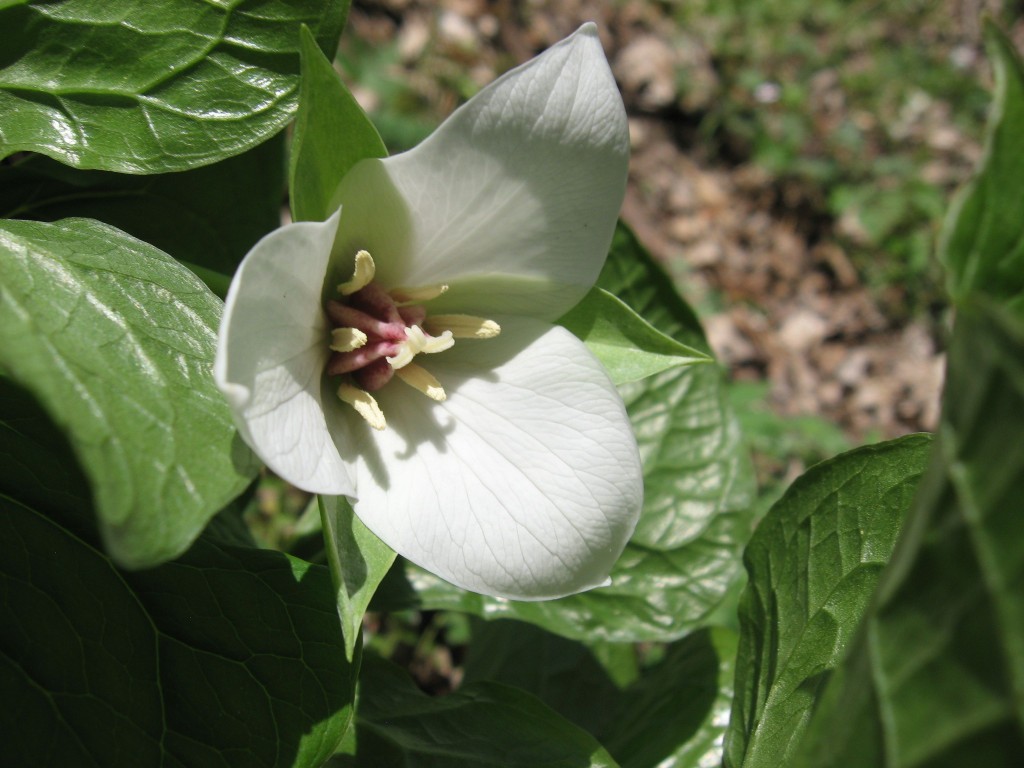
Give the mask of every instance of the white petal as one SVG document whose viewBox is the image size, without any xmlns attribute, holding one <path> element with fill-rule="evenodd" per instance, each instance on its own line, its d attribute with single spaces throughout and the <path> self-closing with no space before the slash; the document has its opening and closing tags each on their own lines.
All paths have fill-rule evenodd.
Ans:
<svg viewBox="0 0 1024 768">
<path fill-rule="evenodd" d="M 293 485 L 311 492 L 352 495 L 356 490 L 327 428 L 321 400 L 322 373 L 328 352 L 329 337 L 320 294 L 339 220 L 340 211 L 323 223 L 295 223 L 274 231 L 257 243 L 240 265 L 228 293 L 220 329 L 214 369 L 215 380 L 231 406 L 238 428 L 251 448 L 276 473 Z"/>
<path fill-rule="evenodd" d="M 453 114 L 436 132 L 412 151 L 383 160 L 368 160 L 356 166 L 343 180 L 337 199 L 347 209 L 338 244 L 345 253 L 366 247 L 377 262 L 379 280 L 388 287 L 449 283 L 451 291 L 431 304 L 434 310 L 488 315 L 510 313 L 554 320 L 574 305 L 593 284 L 605 260 L 625 189 L 629 147 L 626 114 L 593 24 L 588 24 L 538 57 L 498 79 Z"/>
<path fill-rule="evenodd" d="M 502 336 L 482 342 L 458 342 L 453 349 L 422 363 L 446 387 L 447 401 L 437 404 L 398 381 L 376 393 L 388 420 L 388 430 L 370 435 L 368 427 L 358 430 L 355 463 L 360 497 L 354 508 L 367 526 L 399 553 L 456 585 L 485 594 L 528 600 L 558 597 L 605 584 L 609 572 L 634 529 L 642 499 L 642 478 L 637 446 L 621 400 L 602 368 L 577 339 L 562 328 L 533 320 L 502 318 Z"/>
</svg>

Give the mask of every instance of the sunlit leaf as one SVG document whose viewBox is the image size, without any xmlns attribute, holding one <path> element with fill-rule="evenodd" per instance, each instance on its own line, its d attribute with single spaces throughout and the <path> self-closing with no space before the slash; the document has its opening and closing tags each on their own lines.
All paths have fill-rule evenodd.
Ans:
<svg viewBox="0 0 1024 768">
<path fill-rule="evenodd" d="M 616 385 L 628 384 L 676 367 L 698 363 L 709 363 L 713 361 L 709 355 L 679 342 L 654 328 L 619 299 L 602 288 L 593 288 L 580 303 L 557 322 L 586 343 L 588 350 L 598 358 Z"/>
<path fill-rule="evenodd" d="M 996 82 L 994 98 L 988 123 L 988 135 L 985 155 L 976 177 L 959 195 L 946 221 L 940 248 L 940 256 L 950 274 L 950 293 L 960 302 L 975 291 L 1010 300 L 1018 313 L 1024 316 L 1024 232 L 1020 223 L 1024 206 L 1024 152 L 1020 152 L 1020 141 L 1024 127 L 1024 66 L 1011 41 L 990 22 L 985 30 Z"/>
<path fill-rule="evenodd" d="M 880 575 L 890 556 L 926 463 L 931 441 L 927 435 L 916 435 L 853 450 L 813 467 L 795 481 L 760 523 L 744 555 L 749 579 L 740 603 L 740 642 L 736 668 L 736 690 L 726 748 L 726 765 L 733 768 L 786 765 L 809 719 L 813 707 L 831 672 L 838 664 L 865 611 Z"/>
<path fill-rule="evenodd" d="M 74 0 L 58 3 L 35 0 L 10 0 L 0 4 L 0 159 L 18 151 L 36 151 L 75 167 L 135 173 L 158 173 L 193 168 L 235 155 L 271 137 L 289 121 L 297 105 L 299 65 L 299 28 L 304 23 L 312 29 L 321 48 L 333 55 L 350 0 L 223 0 L 204 2 L 185 0 L 128 3 L 105 0 Z"/>
<path fill-rule="evenodd" d="M 258 466 L 236 433 L 228 407 L 214 384 L 211 371 L 221 304 L 193 274 L 163 253 L 110 227 L 80 218 L 53 224 L 13 221 L 0 223 L 0 363 L 12 378 L 34 394 L 69 439 L 91 483 L 104 542 L 115 561 L 130 568 L 153 565 L 182 553 L 217 511 L 246 487 Z"/>
<path fill-rule="evenodd" d="M 338 206 L 334 196 L 342 177 L 360 160 L 372 157 L 386 157 L 387 151 L 377 131 L 343 83 L 329 61 L 319 49 L 308 30 L 303 30 L 301 46 L 302 79 L 289 174 L 293 220 L 326 220 Z"/>
<path fill-rule="evenodd" d="M 361 636 L 363 616 L 376 589 L 396 558 L 396 553 L 372 533 L 355 515 L 350 503 L 343 497 L 320 496 L 319 501 L 328 559 L 337 589 L 338 608 L 344 634 L 346 654 L 353 661 L 358 640 Z"/>
</svg>

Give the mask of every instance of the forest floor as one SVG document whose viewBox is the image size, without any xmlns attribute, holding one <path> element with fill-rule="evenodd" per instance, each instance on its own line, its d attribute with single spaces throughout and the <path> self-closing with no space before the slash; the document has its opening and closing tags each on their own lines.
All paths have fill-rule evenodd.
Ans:
<svg viewBox="0 0 1024 768">
<path fill-rule="evenodd" d="M 992 14 L 1021 42 L 1024 28 L 1000 0 L 866 2 L 769 0 L 747 3 L 556 0 L 544 3 L 476 0 L 355 0 L 339 57 L 344 74 L 393 151 L 413 145 L 457 105 L 510 67 L 529 58 L 590 20 L 595 20 L 629 113 L 632 156 L 623 218 L 673 278 L 679 291 L 699 312 L 713 348 L 728 371 L 763 474 L 781 486 L 811 463 L 855 444 L 935 428 L 942 380 L 944 338 L 949 319 L 935 253 L 943 211 L 980 158 L 990 76 L 984 54 L 982 13 Z"/>
</svg>

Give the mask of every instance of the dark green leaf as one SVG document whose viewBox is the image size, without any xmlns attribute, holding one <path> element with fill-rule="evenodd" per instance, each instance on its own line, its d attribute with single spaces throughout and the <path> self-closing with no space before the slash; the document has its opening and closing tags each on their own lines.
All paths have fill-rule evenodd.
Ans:
<svg viewBox="0 0 1024 768">
<path fill-rule="evenodd" d="M 579 338 L 603 365 L 616 385 L 628 384 L 676 367 L 698 363 L 709 363 L 713 361 L 709 355 L 679 342 L 657 330 L 620 300 L 602 288 L 593 288 L 580 303 L 557 322 Z"/>
<path fill-rule="evenodd" d="M 341 80 L 328 59 L 323 55 L 308 31 L 303 29 L 301 45 L 302 77 L 289 174 L 293 219 L 322 221 L 328 218 L 339 205 L 334 199 L 340 180 L 361 159 L 386 157 L 387 151 L 377 131 Z"/>
<path fill-rule="evenodd" d="M 76 171 L 39 155 L 13 165 L 0 166 L 0 217 L 53 221 L 70 216 L 90 217 L 111 224 L 185 262 L 229 276 L 256 240 L 280 225 L 284 188 L 284 141 L 281 135 L 237 157 L 191 171 L 142 177 L 99 171 Z"/>
<path fill-rule="evenodd" d="M 492 683 L 474 683 L 442 698 L 431 698 L 419 691 L 404 671 L 376 657 L 366 656 L 360 678 L 360 694 L 357 717 L 357 747 L 355 759 L 341 764 L 355 766 L 404 766 L 408 768 L 480 768 L 487 765 L 505 768 L 611 768 L 617 764 L 591 736 L 574 726 L 532 696 L 514 688 Z"/>
<path fill-rule="evenodd" d="M 914 435 L 884 443 L 858 448 L 815 466 L 797 479 L 761 522 L 744 555 L 749 579 L 740 604 L 740 642 L 736 668 L 736 691 L 726 747 L 727 766 L 785 766 L 806 727 L 812 709 L 831 671 L 837 666 L 864 613 L 883 567 L 888 561 L 924 467 L 931 442 L 927 435 Z"/>
<path fill-rule="evenodd" d="M 201 541 L 180 560 L 145 572 L 124 574 L 101 553 L 43 515 L 7 497 L 0 497 L 0 591 L 3 595 L 0 625 L 0 688 L 5 692 L 0 717 L 5 762 L 37 768 L 75 766 L 245 766 L 319 766 L 333 751 L 352 717 L 353 678 L 343 653 L 328 571 L 266 550 L 223 548 Z"/>
<path fill-rule="evenodd" d="M 576 724 L 594 734 L 624 768 L 682 768 L 720 764 L 723 737 L 731 705 L 736 633 L 723 628 L 697 632 L 664 648 L 664 657 L 637 679 L 635 652 L 631 645 L 601 644 L 591 648 L 518 622 L 498 621 L 475 626 L 465 669 L 465 681 L 492 680 L 524 689 Z M 621 662 L 625 653 L 632 662 L 628 680 L 615 679 L 608 662 Z"/>
<path fill-rule="evenodd" d="M 333 55 L 348 8 L 348 0 L 223 0 L 215 3 L 184 0 L 126 3 L 95 0 L 56 3 L 39 0 L 10 0 L 0 5 L 0 159 L 18 151 L 37 151 L 74 167 L 136 173 L 157 173 L 189 169 L 227 158 L 263 142 L 284 127 L 296 109 L 299 71 L 299 27 L 310 25 L 321 48 Z"/>
<path fill-rule="evenodd" d="M 674 639 L 707 622 L 741 575 L 740 553 L 750 534 L 753 475 L 748 458 L 741 452 L 738 425 L 728 405 L 720 369 L 713 365 L 698 365 L 673 369 L 620 388 L 637 435 L 644 466 L 645 494 L 643 513 L 633 537 L 611 574 L 613 585 L 559 600 L 532 603 L 497 600 L 460 591 L 409 565 L 409 578 L 416 592 L 390 581 L 380 604 L 415 605 L 418 600 L 428 607 L 468 611 L 488 618 L 511 617 L 537 624 L 566 637 L 618 641 Z M 709 350 L 695 315 L 673 290 L 670 282 L 628 230 L 620 227 L 599 285 L 623 300 L 656 329 L 697 350 Z"/>
<path fill-rule="evenodd" d="M 1024 322 L 974 304 L 960 308 L 950 351 L 942 419 L 931 462 L 891 562 L 882 576 L 874 603 L 846 659 L 830 683 L 799 752 L 799 765 L 851 768 L 895 768 L 929 766 L 1005 768 L 1018 765 L 1024 750 L 1024 522 L 1021 505 L 1024 488 Z"/>
<path fill-rule="evenodd" d="M 939 254 L 950 273 L 950 292 L 958 302 L 977 291 L 1014 301 L 1018 314 L 1024 316 L 1024 227 L 1022 221 L 1024 206 L 1024 154 L 1021 150 L 1021 137 L 1024 133 L 1024 68 L 1012 42 L 989 21 L 986 32 L 988 45 L 996 82 L 995 94 L 988 125 L 988 136 L 985 155 L 977 176 L 958 197 L 946 220 Z"/>
<path fill-rule="evenodd" d="M 87 530 L 93 522 L 88 515 L 90 493 L 88 482 L 82 473 L 63 435 L 39 405 L 32 395 L 0 375 L 0 492 L 47 513 L 68 509 L 82 509 L 82 522 Z M 81 531 L 81 535 L 88 535 L 87 531 Z"/>
<path fill-rule="evenodd" d="M 58 426 L 65 431 L 91 483 L 104 543 L 116 561 L 128 567 L 141 567 L 168 560 L 184 551 L 216 512 L 245 488 L 257 469 L 253 457 L 237 435 L 227 406 L 213 382 L 211 368 L 221 304 L 192 273 L 163 253 L 108 226 L 87 220 L 66 220 L 56 224 L 10 221 L 0 225 L 0 366 L 37 397 Z"/>
<path fill-rule="evenodd" d="M 374 593 L 396 558 L 396 553 L 367 528 L 356 516 L 346 497 L 320 496 L 319 503 L 327 553 L 337 593 L 338 610 L 341 619 L 347 657 L 353 661 L 358 639 L 361 637 L 363 616 Z"/>
</svg>

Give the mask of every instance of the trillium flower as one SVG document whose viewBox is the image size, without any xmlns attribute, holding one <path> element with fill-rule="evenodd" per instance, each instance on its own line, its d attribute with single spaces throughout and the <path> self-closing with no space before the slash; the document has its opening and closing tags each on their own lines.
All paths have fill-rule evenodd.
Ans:
<svg viewBox="0 0 1024 768">
<path fill-rule="evenodd" d="M 265 236 L 243 260 L 226 299 L 214 375 L 230 403 L 242 435 L 264 462 L 283 479 L 309 492 L 349 496 L 361 521 L 398 553 L 464 589 L 516 599 L 547 599 L 606 584 L 609 572 L 634 529 L 643 496 L 638 449 L 620 397 L 604 370 L 577 338 L 553 323 L 590 290 L 605 260 L 624 193 L 628 158 L 627 117 L 592 23 L 528 63 L 504 75 L 460 108 L 418 147 L 401 155 L 359 162 L 339 184 L 336 213 L 325 222 L 294 223 Z"/>
</svg>

